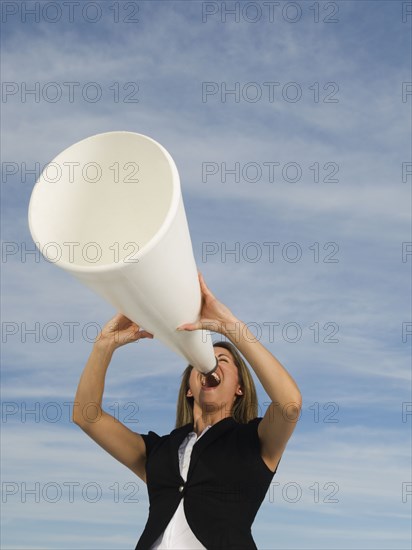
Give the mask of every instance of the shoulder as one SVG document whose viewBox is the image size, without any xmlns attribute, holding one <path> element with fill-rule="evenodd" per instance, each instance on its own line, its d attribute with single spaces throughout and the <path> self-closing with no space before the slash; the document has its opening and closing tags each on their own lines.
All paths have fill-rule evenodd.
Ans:
<svg viewBox="0 0 412 550">
<path fill-rule="evenodd" d="M 144 441 L 146 448 L 146 457 L 148 457 L 153 449 L 162 437 L 155 432 L 153 431 L 149 431 L 148 433 L 144 433 L 140 434 Z"/>
<path fill-rule="evenodd" d="M 173 438 L 182 436 L 190 432 L 192 425 L 188 424 L 178 428 L 173 429 L 169 434 L 160 435 L 154 431 L 149 431 L 145 433 L 140 434 L 144 441 L 146 446 L 146 457 L 148 457 L 155 448 L 161 443 Z"/>
<path fill-rule="evenodd" d="M 236 422 L 236 428 L 239 433 L 244 435 L 245 437 L 248 436 L 252 438 L 258 438 L 258 427 L 263 417 L 257 417 L 252 419 L 245 423 Z"/>
<path fill-rule="evenodd" d="M 257 429 L 258 426 L 261 421 L 262 421 L 263 417 L 256 417 L 252 419 L 245 423 L 237 423 L 241 426 L 246 427 L 246 429 L 252 430 Z"/>
</svg>

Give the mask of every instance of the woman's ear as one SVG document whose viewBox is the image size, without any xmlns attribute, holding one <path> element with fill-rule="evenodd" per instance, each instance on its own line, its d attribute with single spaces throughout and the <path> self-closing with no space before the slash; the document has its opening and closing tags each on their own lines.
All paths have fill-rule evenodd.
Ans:
<svg viewBox="0 0 412 550">
<path fill-rule="evenodd" d="M 189 397 L 193 397 L 193 395 L 191 390 L 190 387 L 187 391 L 186 396 Z"/>
</svg>

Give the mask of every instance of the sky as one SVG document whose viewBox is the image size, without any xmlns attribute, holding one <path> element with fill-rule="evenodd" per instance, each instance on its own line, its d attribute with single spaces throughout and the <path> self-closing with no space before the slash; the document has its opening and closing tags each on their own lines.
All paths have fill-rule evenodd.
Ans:
<svg viewBox="0 0 412 550">
<path fill-rule="evenodd" d="M 87 136 L 119 129 L 148 135 L 168 149 L 178 168 L 196 265 L 213 293 L 246 324 L 295 379 L 303 398 L 301 416 L 251 530 L 259 550 L 404 549 L 411 547 L 412 476 L 411 471 L 411 276 L 412 254 L 411 217 L 411 44 L 412 2 L 385 1 L 211 2 L 170 0 L 125 2 L 2 2 L 1 110 L 2 164 L 1 202 L 2 256 L 1 454 L 2 512 L 1 548 L 8 549 L 133 549 L 148 519 L 148 498 L 145 484 L 103 450 L 71 421 L 70 406 L 97 332 L 116 312 L 114 308 L 63 270 L 36 253 L 26 217 L 31 193 L 40 171 L 61 151 Z M 154 338 L 117 349 L 107 372 L 103 408 L 137 433 L 167 434 L 174 428 L 177 394 L 186 361 Z M 258 392 L 260 417 L 269 399 L 250 365 Z"/>
</svg>

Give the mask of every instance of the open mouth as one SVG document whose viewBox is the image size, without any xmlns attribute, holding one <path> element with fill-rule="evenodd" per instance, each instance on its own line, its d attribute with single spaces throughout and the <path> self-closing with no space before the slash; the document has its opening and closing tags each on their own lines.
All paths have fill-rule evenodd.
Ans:
<svg viewBox="0 0 412 550">
<path fill-rule="evenodd" d="M 219 375 L 215 372 L 212 373 L 207 375 L 201 375 L 201 385 L 204 387 L 214 387 L 218 386 L 221 382 Z"/>
</svg>

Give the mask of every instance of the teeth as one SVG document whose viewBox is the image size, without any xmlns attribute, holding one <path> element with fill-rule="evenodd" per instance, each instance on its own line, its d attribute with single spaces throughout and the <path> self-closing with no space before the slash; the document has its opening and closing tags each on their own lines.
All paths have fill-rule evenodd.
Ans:
<svg viewBox="0 0 412 550">
<path fill-rule="evenodd" d="M 216 372 L 213 372 L 213 373 L 206 376 L 202 374 L 201 377 L 201 385 L 204 386 L 212 387 L 216 386 L 220 384 L 221 380 L 219 376 Z M 209 378 L 209 382 L 207 385 L 207 378 Z M 212 382 L 211 378 L 215 381 L 211 384 L 210 382 Z"/>
</svg>

